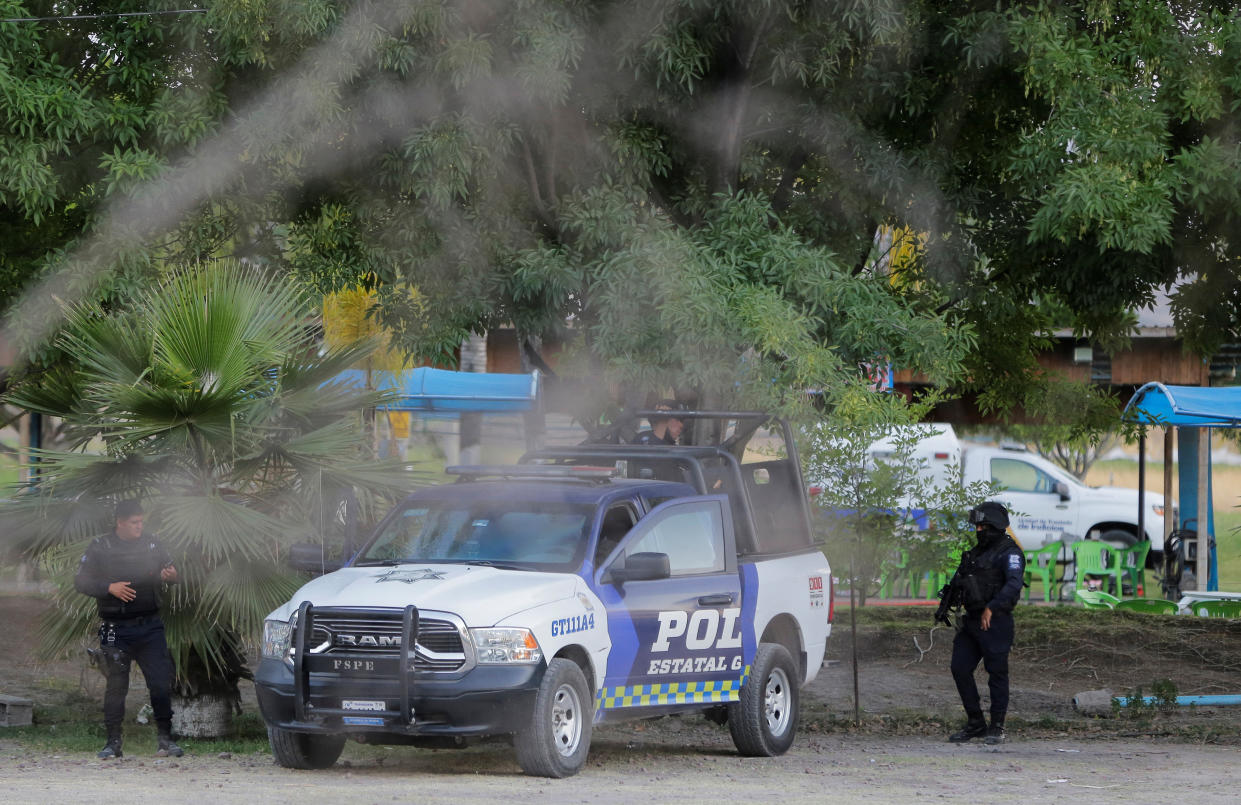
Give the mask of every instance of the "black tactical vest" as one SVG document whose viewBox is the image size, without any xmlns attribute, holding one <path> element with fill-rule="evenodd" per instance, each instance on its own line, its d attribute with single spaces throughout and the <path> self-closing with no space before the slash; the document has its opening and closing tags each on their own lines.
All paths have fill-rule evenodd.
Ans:
<svg viewBox="0 0 1241 805">
<path fill-rule="evenodd" d="M 980 552 L 977 548 L 965 552 L 962 557 L 962 561 L 957 573 L 963 590 L 963 605 L 967 613 L 973 614 L 983 611 L 1004 585 L 1005 571 L 1003 567 L 998 566 L 997 559 L 1017 547 L 1011 538 L 1005 535 Z"/>
</svg>

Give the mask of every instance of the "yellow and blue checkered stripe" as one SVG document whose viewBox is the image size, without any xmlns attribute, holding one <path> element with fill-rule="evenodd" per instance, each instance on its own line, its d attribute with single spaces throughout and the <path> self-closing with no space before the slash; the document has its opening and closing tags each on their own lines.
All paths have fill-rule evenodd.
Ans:
<svg viewBox="0 0 1241 805">
<path fill-rule="evenodd" d="M 606 709 L 691 703 L 720 703 L 738 701 L 740 691 L 750 672 L 750 666 L 746 666 L 740 679 L 698 682 L 656 684 L 606 688 L 600 690 L 597 697 L 601 708 Z"/>
</svg>

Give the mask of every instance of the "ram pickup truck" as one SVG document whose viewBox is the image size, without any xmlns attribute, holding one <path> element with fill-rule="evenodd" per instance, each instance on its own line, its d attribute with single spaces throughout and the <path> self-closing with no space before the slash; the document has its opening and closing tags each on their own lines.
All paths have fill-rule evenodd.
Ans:
<svg viewBox="0 0 1241 805">
<path fill-rule="evenodd" d="M 1002 490 L 995 496 L 1014 512 L 1011 527 L 1022 546 L 1031 550 L 1056 541 L 1071 542 L 1091 538 L 1129 548 L 1140 540 L 1151 541 L 1150 564 L 1155 567 L 1163 549 L 1163 521 L 1166 506 L 1162 494 L 1146 492 L 1143 531 L 1139 534 L 1138 495 L 1135 489 L 1087 486 L 1062 468 L 1020 447 L 980 445 L 959 440 L 951 425 L 934 424 L 930 433 L 916 443 L 911 457 L 936 485 L 942 485 L 958 472 L 965 485 L 978 481 L 994 482 Z M 892 438 L 876 442 L 869 451 L 878 461 L 893 455 Z"/>
<path fill-rule="evenodd" d="M 450 747 L 492 735 L 511 738 L 521 768 L 531 775 L 561 777 L 576 774 L 586 759 L 594 726 L 615 721 L 697 711 L 728 725 L 736 747 L 744 755 L 770 756 L 790 748 L 799 722 L 799 689 L 815 677 L 823 661 L 833 607 L 831 573 L 825 557 L 813 544 L 800 468 L 788 425 L 759 414 L 683 412 L 712 443 L 689 446 L 584 445 L 534 452 L 514 466 L 450 468 L 457 482 L 418 490 L 398 505 L 343 568 L 311 581 L 266 619 L 256 685 L 274 756 L 286 768 L 322 768 L 335 763 L 346 740 Z M 762 450 L 747 449 L 761 436 Z"/>
</svg>

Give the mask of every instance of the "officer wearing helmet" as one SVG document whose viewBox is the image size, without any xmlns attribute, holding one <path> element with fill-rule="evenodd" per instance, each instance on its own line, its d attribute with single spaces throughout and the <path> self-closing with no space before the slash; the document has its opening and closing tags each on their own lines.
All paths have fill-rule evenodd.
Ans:
<svg viewBox="0 0 1241 805">
<path fill-rule="evenodd" d="M 954 592 L 965 613 L 958 623 L 951 662 L 951 671 L 968 718 L 964 727 L 949 738 L 954 744 L 982 737 L 987 744 L 1001 744 L 1005 739 L 1004 724 L 1009 700 L 1009 677 L 1008 656 L 1014 637 L 1013 609 L 1018 601 L 1022 587 L 1025 562 L 1023 550 L 1008 534 L 1009 518 L 1007 511 L 1000 502 L 987 501 L 969 511 L 969 521 L 976 529 L 977 545 L 964 553 L 957 571 L 946 589 Z M 989 676 L 990 708 L 990 726 L 984 718 L 974 674 L 980 659 Z"/>
</svg>

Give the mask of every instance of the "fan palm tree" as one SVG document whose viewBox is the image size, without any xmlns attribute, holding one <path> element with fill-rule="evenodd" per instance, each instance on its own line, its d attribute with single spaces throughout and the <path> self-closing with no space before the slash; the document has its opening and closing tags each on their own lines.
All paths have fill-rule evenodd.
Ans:
<svg viewBox="0 0 1241 805">
<path fill-rule="evenodd" d="M 258 635 L 264 615 L 289 597 L 302 581 L 281 564 L 290 543 L 330 540 L 343 529 L 344 500 L 372 514 L 416 480 L 402 464 L 375 462 L 362 429 L 361 411 L 383 401 L 381 396 L 333 381 L 337 373 L 363 358 L 374 344 L 367 341 L 324 350 L 318 344 L 309 302 L 296 287 L 235 263 L 180 271 L 120 314 L 87 305 L 70 309 L 58 345 L 77 357 L 76 369 L 24 382 L 9 397 L 26 409 L 62 418 L 70 448 L 38 455 L 38 476 L 8 508 L 9 533 L 48 568 L 60 591 L 43 630 L 43 649 L 54 654 L 80 644 L 93 622 L 93 601 L 74 593 L 71 574 L 88 540 L 110 528 L 112 506 L 120 499 L 141 498 L 158 533 L 176 559 L 183 583 L 171 587 L 163 610 L 182 695 L 236 693 L 245 640 Z"/>
</svg>

